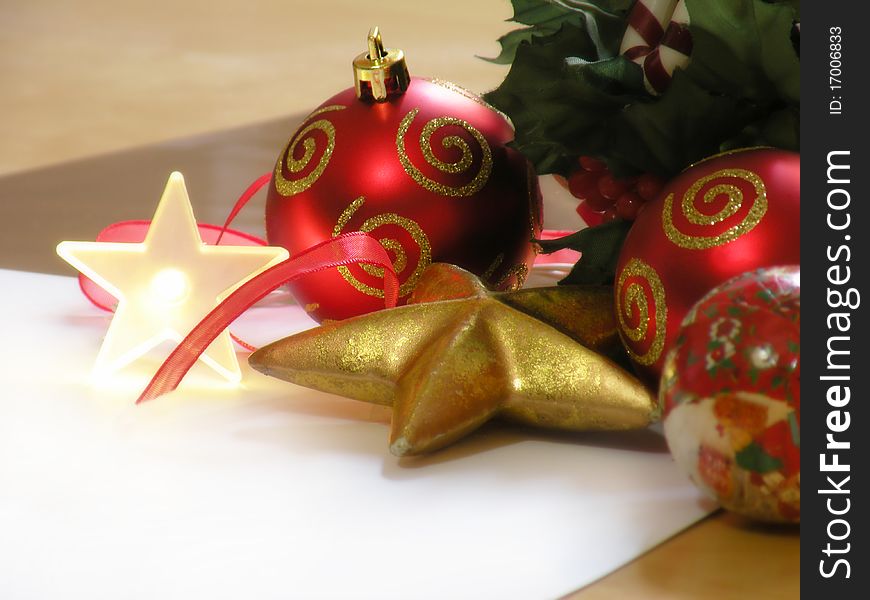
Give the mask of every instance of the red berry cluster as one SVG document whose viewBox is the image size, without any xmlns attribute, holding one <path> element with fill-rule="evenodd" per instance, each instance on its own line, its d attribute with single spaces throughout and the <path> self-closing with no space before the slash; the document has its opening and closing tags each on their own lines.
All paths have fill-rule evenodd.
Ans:
<svg viewBox="0 0 870 600">
<path fill-rule="evenodd" d="M 654 199 L 663 187 L 664 181 L 658 177 L 649 173 L 627 179 L 618 179 L 610 172 L 605 163 L 592 157 L 584 156 L 579 159 L 579 167 L 567 178 L 567 187 L 572 195 L 581 200 L 576 212 L 591 226 L 606 222 L 618 217 L 625 220 L 633 221 L 645 203 Z"/>
</svg>

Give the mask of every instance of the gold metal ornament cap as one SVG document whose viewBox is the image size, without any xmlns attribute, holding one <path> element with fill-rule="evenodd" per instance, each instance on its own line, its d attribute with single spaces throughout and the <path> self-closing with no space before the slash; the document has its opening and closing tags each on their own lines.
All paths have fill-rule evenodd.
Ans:
<svg viewBox="0 0 870 600">
<path fill-rule="evenodd" d="M 355 88 L 357 97 L 362 100 L 382 102 L 387 100 L 389 96 L 401 94 L 409 87 L 410 77 L 406 64 L 403 51 L 399 49 L 386 49 L 383 44 L 379 29 L 376 25 L 368 33 L 368 51 L 360 54 L 353 60 L 354 78 Z"/>
</svg>

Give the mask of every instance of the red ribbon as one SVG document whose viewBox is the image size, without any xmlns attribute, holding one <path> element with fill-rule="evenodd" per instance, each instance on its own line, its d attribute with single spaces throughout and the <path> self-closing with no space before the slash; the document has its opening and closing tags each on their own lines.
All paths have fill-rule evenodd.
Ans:
<svg viewBox="0 0 870 600">
<path fill-rule="evenodd" d="M 219 244 L 224 234 L 229 231 L 229 226 L 238 214 L 260 189 L 270 182 L 271 176 L 271 171 L 256 179 L 241 195 L 231 210 L 224 224 L 220 234 L 217 239 L 217 243 Z M 267 243 L 263 241 L 264 246 Z"/>
<path fill-rule="evenodd" d="M 238 288 L 216 307 L 188 334 L 163 363 L 138 399 L 136 404 L 152 399 L 176 389 L 188 371 L 216 337 L 246 310 L 273 290 L 305 275 L 328 269 L 352 264 L 367 263 L 384 269 L 384 294 L 386 307 L 390 308 L 396 305 L 399 283 L 388 254 L 376 239 L 363 232 L 350 232 L 319 244 L 264 271 Z"/>
</svg>

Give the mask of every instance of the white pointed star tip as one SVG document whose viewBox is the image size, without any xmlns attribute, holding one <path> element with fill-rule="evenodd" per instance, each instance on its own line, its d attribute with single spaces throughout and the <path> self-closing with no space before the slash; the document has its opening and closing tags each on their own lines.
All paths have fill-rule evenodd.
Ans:
<svg viewBox="0 0 870 600">
<path fill-rule="evenodd" d="M 56 252 L 59 257 L 67 263 L 74 267 L 77 270 L 79 270 L 79 262 L 75 260 L 72 249 L 76 243 L 69 241 L 61 241 L 56 247 Z"/>
<path fill-rule="evenodd" d="M 170 174 L 165 185 L 154 219 L 157 219 L 157 214 L 160 210 L 161 205 L 167 202 L 178 202 L 190 205 L 189 195 L 188 194 L 184 177 L 182 173 L 178 171 L 173 171 Z M 192 215 L 192 207 L 191 210 L 191 217 Z"/>
<path fill-rule="evenodd" d="M 69 253 L 70 241 L 61 241 L 56 247 L 56 251 L 57 255 L 69 263 Z"/>
<path fill-rule="evenodd" d="M 171 198 L 180 201 L 184 201 L 188 204 L 190 203 L 185 181 L 183 174 L 178 171 L 172 171 L 167 180 L 161 199 L 161 204 Z"/>
<path fill-rule="evenodd" d="M 58 256 L 79 271 L 92 278 L 90 274 L 85 271 L 91 271 L 83 262 L 76 257 L 76 250 L 81 249 L 84 245 L 94 243 L 92 242 L 68 241 L 62 241 L 57 245 L 56 250 Z"/>
</svg>

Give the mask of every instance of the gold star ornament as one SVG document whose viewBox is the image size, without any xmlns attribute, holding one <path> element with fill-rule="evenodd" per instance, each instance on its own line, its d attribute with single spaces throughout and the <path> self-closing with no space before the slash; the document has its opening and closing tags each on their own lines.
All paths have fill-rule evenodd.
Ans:
<svg viewBox="0 0 870 600">
<path fill-rule="evenodd" d="M 474 275 L 451 265 L 433 264 L 424 272 L 408 305 L 332 323 L 280 340 L 253 353 L 248 361 L 257 370 L 299 385 L 364 401 L 392 407 L 390 451 L 399 456 L 426 453 L 447 446 L 494 417 L 541 427 L 570 430 L 619 430 L 644 428 L 657 417 L 655 397 L 634 377 L 606 356 L 622 353 L 612 309 L 612 288 L 568 286 L 503 293 L 489 293 Z"/>
<path fill-rule="evenodd" d="M 88 242 L 61 242 L 56 249 L 60 256 L 115 297 L 118 301 L 115 313 L 97 358 L 93 374 L 104 377 L 132 362 L 165 340 L 178 342 L 231 291 L 255 275 L 287 258 L 289 253 L 283 248 L 258 246 L 217 246 L 203 244 L 199 233 L 182 175 L 175 171 L 170 177 L 143 243 Z M 241 373 L 228 331 L 223 331 L 199 358 L 231 382 L 240 381 Z"/>
</svg>

